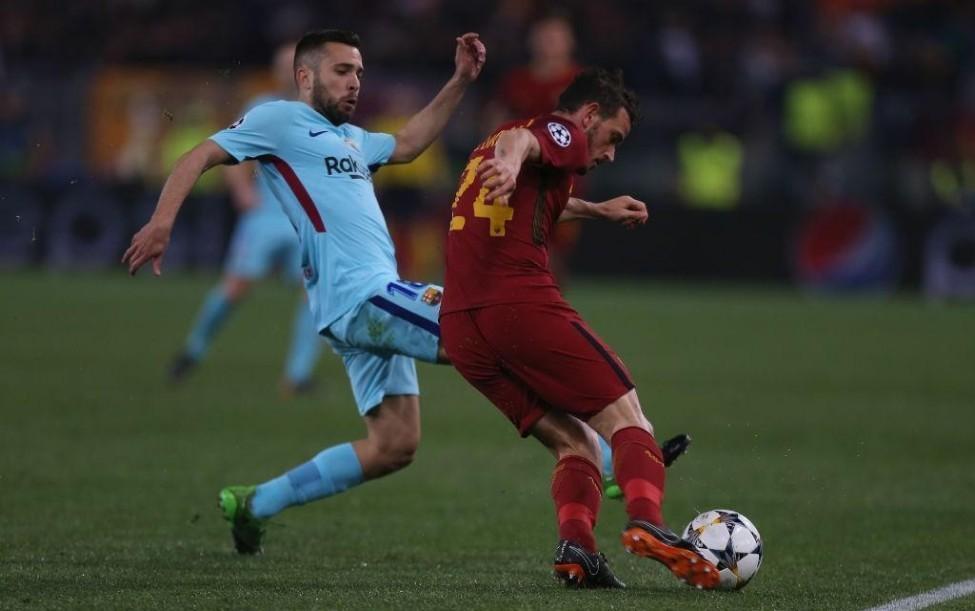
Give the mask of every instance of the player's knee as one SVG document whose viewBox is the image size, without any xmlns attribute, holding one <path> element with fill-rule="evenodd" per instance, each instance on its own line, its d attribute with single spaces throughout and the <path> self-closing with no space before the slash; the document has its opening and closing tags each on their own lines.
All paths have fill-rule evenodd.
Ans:
<svg viewBox="0 0 975 611">
<path fill-rule="evenodd" d="M 587 438 L 581 443 L 576 446 L 576 455 L 580 456 L 598 466 L 601 464 L 601 451 L 597 440 L 594 433 L 591 438 Z"/>
<path fill-rule="evenodd" d="M 609 405 L 591 418 L 588 424 L 609 441 L 616 432 L 625 428 L 635 427 L 644 429 L 653 435 L 653 428 L 643 412 L 641 405 L 635 391 L 631 390 L 628 394 Z"/>
<path fill-rule="evenodd" d="M 602 448 L 599 442 L 599 437 L 595 430 L 587 426 L 586 429 L 588 448 L 590 455 L 589 459 L 598 466 L 602 465 Z"/>
<path fill-rule="evenodd" d="M 244 298 L 248 294 L 250 287 L 250 281 L 234 276 L 225 279 L 224 284 L 224 292 L 228 299 L 233 302 L 236 302 Z"/>
<path fill-rule="evenodd" d="M 569 427 L 565 432 L 562 442 L 556 452 L 559 458 L 562 458 L 569 455 L 581 457 L 595 464 L 599 464 L 601 458 L 599 445 L 594 431 L 580 423 L 578 427 Z"/>
<path fill-rule="evenodd" d="M 395 436 L 379 440 L 377 451 L 378 456 L 383 466 L 388 473 L 405 468 L 413 462 L 419 443 L 419 434 L 408 431 L 405 431 Z"/>
</svg>

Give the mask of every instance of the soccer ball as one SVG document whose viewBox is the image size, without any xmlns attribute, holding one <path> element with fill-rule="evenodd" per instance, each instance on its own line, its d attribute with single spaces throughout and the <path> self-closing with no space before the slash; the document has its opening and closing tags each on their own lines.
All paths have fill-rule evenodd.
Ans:
<svg viewBox="0 0 975 611">
<path fill-rule="evenodd" d="M 740 513 L 724 509 L 715 509 L 701 514 L 692 520 L 683 531 L 682 537 L 694 545 L 701 555 L 715 565 L 719 570 L 720 582 L 719 589 L 734 590 L 744 587 L 757 573 L 762 563 L 763 549 L 760 534 L 750 520 Z"/>
</svg>

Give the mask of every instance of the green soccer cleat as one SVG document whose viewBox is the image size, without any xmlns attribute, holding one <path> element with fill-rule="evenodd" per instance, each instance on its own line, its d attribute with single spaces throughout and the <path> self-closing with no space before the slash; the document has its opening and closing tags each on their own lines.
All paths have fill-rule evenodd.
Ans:
<svg viewBox="0 0 975 611">
<path fill-rule="evenodd" d="M 237 553 L 250 555 L 263 553 L 262 540 L 265 533 L 265 527 L 266 521 L 253 516 L 248 508 L 248 504 L 256 489 L 256 486 L 228 486 L 221 490 L 218 497 L 218 505 L 222 512 L 224 519 L 232 524 L 232 535 Z"/>
<path fill-rule="evenodd" d="M 616 500 L 623 498 L 623 491 L 612 476 L 609 476 L 603 479 L 604 492 L 604 496 L 609 499 Z"/>
</svg>

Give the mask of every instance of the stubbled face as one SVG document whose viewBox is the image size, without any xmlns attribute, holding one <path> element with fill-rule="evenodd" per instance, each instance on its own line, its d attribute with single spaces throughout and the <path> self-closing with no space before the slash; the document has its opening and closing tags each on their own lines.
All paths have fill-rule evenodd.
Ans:
<svg viewBox="0 0 975 611">
<path fill-rule="evenodd" d="M 589 166 L 590 170 L 603 163 L 614 161 L 617 146 L 628 136 L 631 128 L 631 120 L 626 110 L 621 107 L 616 114 L 608 118 L 604 118 L 597 114 L 593 117 L 592 122 L 584 129 L 587 136 L 589 152 Z"/>
<path fill-rule="evenodd" d="M 350 120 L 356 108 L 360 87 L 360 80 L 363 74 L 363 65 L 361 55 L 357 48 L 340 43 L 328 42 L 323 48 L 317 68 L 312 73 L 311 105 L 334 124 L 339 125 Z"/>
</svg>

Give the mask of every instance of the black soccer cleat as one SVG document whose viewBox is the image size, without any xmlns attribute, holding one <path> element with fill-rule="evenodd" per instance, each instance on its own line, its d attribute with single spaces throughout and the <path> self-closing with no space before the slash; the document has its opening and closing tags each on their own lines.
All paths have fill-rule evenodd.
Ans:
<svg viewBox="0 0 975 611">
<path fill-rule="evenodd" d="M 627 552 L 655 560 L 665 565 L 680 581 L 701 589 L 713 589 L 719 587 L 720 581 L 718 568 L 703 557 L 691 543 L 683 539 L 665 527 L 640 520 L 631 520 L 625 527 L 621 537 L 622 544 Z"/>
<path fill-rule="evenodd" d="M 169 382 L 175 384 L 181 382 L 197 366 L 198 360 L 185 353 L 181 353 L 173 358 L 167 372 Z"/>
<path fill-rule="evenodd" d="M 665 466 L 670 467 L 674 461 L 686 452 L 692 440 L 691 436 L 681 433 L 665 441 L 661 447 L 661 450 Z"/>
<path fill-rule="evenodd" d="M 581 546 L 568 540 L 563 539 L 556 545 L 554 564 L 554 576 L 567 587 L 588 589 L 593 588 L 625 588 L 625 584 L 616 577 L 611 570 L 605 557 L 602 553 L 590 553 Z"/>
</svg>

